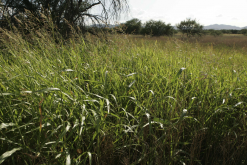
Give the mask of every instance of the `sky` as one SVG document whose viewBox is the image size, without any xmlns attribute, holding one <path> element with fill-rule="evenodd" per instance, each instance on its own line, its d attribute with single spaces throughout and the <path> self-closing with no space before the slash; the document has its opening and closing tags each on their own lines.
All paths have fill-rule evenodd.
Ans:
<svg viewBox="0 0 247 165">
<path fill-rule="evenodd" d="M 174 26 L 178 23 L 188 18 L 196 19 L 199 23 L 205 26 L 215 24 L 222 24 L 235 26 L 242 27 L 247 26 L 247 0 L 129 0 L 130 13 L 127 15 L 123 15 L 119 21 L 122 23 L 133 18 L 139 18 L 143 23 L 151 19 L 156 20 L 160 20 L 166 23 L 169 23 Z"/>
</svg>

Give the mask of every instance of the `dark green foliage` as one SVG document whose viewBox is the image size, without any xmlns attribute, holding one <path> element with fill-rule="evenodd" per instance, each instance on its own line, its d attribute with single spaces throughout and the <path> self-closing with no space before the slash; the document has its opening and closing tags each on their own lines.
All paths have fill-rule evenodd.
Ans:
<svg viewBox="0 0 247 165">
<path fill-rule="evenodd" d="M 229 29 L 223 29 L 221 30 L 223 34 L 243 34 L 242 31 L 243 30 Z"/>
<path fill-rule="evenodd" d="M 2 27 L 6 28 L 6 26 L 13 26 L 10 24 L 14 23 L 14 16 L 18 16 L 22 14 L 25 14 L 27 10 L 31 12 L 37 19 L 44 18 L 42 14 L 51 18 L 54 25 L 59 29 L 61 33 L 65 34 L 67 33 L 71 33 L 71 27 L 80 26 L 82 31 L 86 32 L 85 27 L 86 22 L 90 21 L 93 23 L 101 23 L 106 22 L 110 18 L 118 18 L 119 14 L 128 10 L 124 10 L 128 8 L 128 2 L 125 0 L 103 0 L 99 1 L 89 0 L 22 0 L 18 1 L 8 0 L 3 0 L 2 3 L 5 11 L 2 13 L 10 13 L 12 14 L 4 14 L 1 19 L 1 23 Z M 89 10 L 96 6 L 101 6 L 103 9 L 102 13 L 97 15 L 90 14 Z M 12 10 L 12 12 L 6 10 Z"/>
<path fill-rule="evenodd" d="M 125 33 L 126 32 L 128 34 L 134 34 L 132 33 L 136 34 L 139 34 L 141 30 L 142 26 L 141 20 L 140 20 L 136 18 L 135 18 L 133 19 L 132 19 L 128 21 L 125 23 L 126 29 Z"/>
<path fill-rule="evenodd" d="M 222 36 L 223 34 L 221 30 L 218 30 L 210 29 L 208 30 L 204 30 L 204 34 L 206 34 L 211 35 L 216 37 L 217 36 Z"/>
<path fill-rule="evenodd" d="M 144 27 L 141 32 L 144 35 L 159 36 L 168 35 L 166 36 L 171 36 L 173 35 L 175 31 L 173 27 L 169 24 L 165 24 L 165 23 L 161 21 L 157 21 L 151 20 L 146 22 Z"/>
<path fill-rule="evenodd" d="M 246 37 L 247 35 L 247 29 L 241 29 L 240 33 L 245 35 Z"/>
<path fill-rule="evenodd" d="M 194 20 L 193 20 L 189 18 L 185 19 L 187 20 L 182 21 L 178 24 L 176 25 L 180 32 L 182 32 L 182 33 L 187 35 L 187 37 L 198 36 L 202 36 L 203 34 L 203 26 L 196 22 L 198 21 Z"/>
</svg>

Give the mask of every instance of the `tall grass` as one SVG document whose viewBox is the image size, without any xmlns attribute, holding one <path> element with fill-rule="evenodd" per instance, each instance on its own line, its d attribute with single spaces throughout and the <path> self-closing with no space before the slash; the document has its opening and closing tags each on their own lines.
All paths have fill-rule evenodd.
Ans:
<svg viewBox="0 0 247 165">
<path fill-rule="evenodd" d="M 165 42 L 154 41 L 146 39 L 134 40 L 122 35 L 114 35 L 106 42 L 88 35 L 86 41 L 82 37 L 57 44 L 53 38 L 44 33 L 39 36 L 32 34 L 32 43 L 25 40 L 20 34 L 2 30 L 4 47 L 1 51 L 0 60 L 0 135 L 0 163 L 12 164 L 163 164 L 246 164 L 246 144 L 246 101 L 247 97 L 246 82 L 246 66 L 247 58 L 240 49 L 230 49 L 226 51 L 222 49 L 215 49 L 213 45 L 203 46 L 198 43 L 183 42 L 172 38 Z"/>
</svg>

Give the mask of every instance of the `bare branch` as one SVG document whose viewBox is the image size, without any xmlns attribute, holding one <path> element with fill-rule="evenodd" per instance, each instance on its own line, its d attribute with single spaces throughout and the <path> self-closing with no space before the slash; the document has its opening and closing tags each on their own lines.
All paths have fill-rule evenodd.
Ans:
<svg viewBox="0 0 247 165">
<path fill-rule="evenodd" d="M 101 4 L 101 1 L 100 1 L 96 3 L 94 3 L 83 10 L 82 12 L 84 12 L 88 10 L 97 5 Z"/>
<path fill-rule="evenodd" d="M 93 22 L 104 23 L 111 19 L 116 19 L 121 15 L 119 14 L 128 11 L 128 0 L 18 0 L 20 1 L 14 0 L 5 0 L 3 4 L 0 4 L 6 8 L 11 8 L 13 12 L 9 16 L 18 14 L 25 13 L 25 9 L 29 10 L 36 16 L 40 17 L 40 11 L 45 12 L 43 13 L 49 15 L 55 25 L 59 28 L 69 28 L 64 25 L 65 24 L 64 19 L 65 19 L 73 26 L 77 26 L 79 25 L 84 27 L 88 19 Z M 99 5 L 101 13 L 97 15 L 94 15 L 89 12 L 89 10 Z M 8 10 L 5 11 L 8 12 Z"/>
</svg>

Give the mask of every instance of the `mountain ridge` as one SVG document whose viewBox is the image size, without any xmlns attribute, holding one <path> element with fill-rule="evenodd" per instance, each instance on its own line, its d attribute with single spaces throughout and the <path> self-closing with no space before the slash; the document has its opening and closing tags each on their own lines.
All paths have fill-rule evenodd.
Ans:
<svg viewBox="0 0 247 165">
<path fill-rule="evenodd" d="M 222 30 L 236 30 L 247 29 L 247 26 L 243 27 L 234 26 L 230 25 L 220 24 L 213 24 L 211 25 L 203 26 L 203 29 L 207 30 L 206 29 Z M 109 25 L 101 24 L 94 24 L 88 27 L 108 27 L 112 28 L 120 25 L 108 24 Z M 175 28 L 173 29 L 177 29 L 176 26 L 172 26 Z"/>
<path fill-rule="evenodd" d="M 220 24 L 211 24 L 213 25 L 204 26 L 204 29 L 208 29 L 221 30 L 225 29 L 226 30 L 230 30 L 234 29 L 235 30 L 239 30 L 247 28 L 247 26 L 243 27 L 239 27 L 230 25 Z"/>
</svg>

